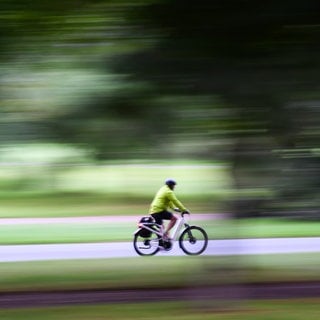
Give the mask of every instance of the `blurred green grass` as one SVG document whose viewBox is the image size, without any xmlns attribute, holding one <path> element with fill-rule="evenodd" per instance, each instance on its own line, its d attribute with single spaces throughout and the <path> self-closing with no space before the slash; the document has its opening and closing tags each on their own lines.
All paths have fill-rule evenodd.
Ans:
<svg viewBox="0 0 320 320">
<path fill-rule="evenodd" d="M 216 163 L 184 161 L 176 161 L 156 163 L 150 162 L 141 162 L 136 163 L 134 162 L 122 162 L 118 163 L 112 162 L 98 165 L 90 164 L 85 164 L 81 165 L 77 164 L 38 164 L 36 163 L 27 165 L 19 164 L 8 164 L 0 166 L 0 187 L 1 191 L 11 193 L 17 193 L 17 191 L 42 192 L 74 192 L 103 193 L 107 196 L 116 195 L 123 195 L 141 197 L 152 197 L 167 177 L 174 177 L 178 182 L 177 192 L 181 195 L 193 197 L 205 195 L 211 195 L 224 189 L 230 189 L 231 183 L 227 165 Z"/>
<path fill-rule="evenodd" d="M 303 253 L 303 254 L 260 255 L 240 256 L 225 256 L 209 257 L 205 256 L 193 257 L 184 256 L 178 257 L 165 257 L 157 256 L 145 258 L 140 257 L 111 259 L 74 260 L 62 260 L 30 262 L 16 262 L 0 263 L 1 278 L 0 283 L 0 291 L 5 292 L 51 290 L 109 289 L 168 288 L 219 285 L 229 283 L 252 283 L 282 281 L 306 281 L 319 280 L 319 272 L 320 254 Z"/>
<path fill-rule="evenodd" d="M 293 299 L 291 300 L 283 300 L 273 301 L 267 300 L 261 301 L 231 302 L 230 305 L 226 304 L 224 308 L 219 309 L 215 311 L 202 308 L 202 309 L 190 300 L 185 302 L 171 302 L 143 303 L 135 304 L 129 303 L 102 305 L 78 306 L 70 306 L 43 308 L 31 308 L 0 310 L 0 318 L 6 320 L 22 320 L 26 319 L 39 320 L 74 320 L 85 319 L 96 320 L 111 319 L 118 320 L 139 319 L 143 320 L 150 319 L 168 319 L 168 314 L 172 320 L 233 320 L 299 320 L 303 319 L 314 320 L 318 319 L 319 299 Z"/>
<path fill-rule="evenodd" d="M 42 217 L 65 216 L 125 215 L 141 215 L 148 211 L 152 198 L 167 177 L 174 177 L 178 182 L 176 193 L 179 199 L 193 212 L 214 212 L 221 209 L 223 201 L 230 196 L 231 182 L 226 165 L 200 162 L 180 161 L 174 161 L 165 163 L 137 163 L 133 162 L 125 163 L 117 163 L 113 162 L 102 165 L 39 165 L 35 164 L 29 165 L 0 165 L 0 198 L 1 202 L 0 217 Z"/>
<path fill-rule="evenodd" d="M 127 241 L 132 241 L 133 237 L 133 233 L 137 227 L 135 222 L 117 222 L 110 223 L 104 222 L 84 223 L 59 223 L 37 224 L 0 225 L 0 245 L 9 244 L 72 243 L 97 242 Z M 247 238 L 278 237 L 304 237 L 319 236 L 320 222 L 300 221 L 288 221 L 273 219 L 243 219 L 238 221 L 230 220 L 207 220 L 197 221 L 195 216 L 191 223 L 203 227 L 206 231 L 210 239 Z"/>
<path fill-rule="evenodd" d="M 145 215 L 148 211 L 153 196 L 135 196 L 122 194 L 112 195 L 100 193 L 83 193 L 50 193 L 14 194 L 0 195 L 1 206 L 0 207 L 0 218 L 56 217 L 89 216 L 128 215 Z M 215 212 L 218 206 L 214 197 L 204 196 L 192 197 L 181 196 L 180 198 L 192 212 L 209 213 Z"/>
</svg>

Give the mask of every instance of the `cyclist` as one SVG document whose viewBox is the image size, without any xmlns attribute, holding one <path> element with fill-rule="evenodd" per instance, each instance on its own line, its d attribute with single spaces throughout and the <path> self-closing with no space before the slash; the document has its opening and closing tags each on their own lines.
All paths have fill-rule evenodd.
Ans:
<svg viewBox="0 0 320 320">
<path fill-rule="evenodd" d="M 180 211 L 186 213 L 190 213 L 184 206 L 177 198 L 174 193 L 174 189 L 177 184 L 175 180 L 171 179 L 167 179 L 164 186 L 162 186 L 156 194 L 150 206 L 149 214 L 155 219 L 156 223 L 162 226 L 163 224 L 163 220 L 170 220 L 164 234 L 165 237 L 169 238 L 169 232 L 174 226 L 177 220 L 177 218 L 172 212 L 168 211 L 169 207 L 175 211 Z"/>
</svg>

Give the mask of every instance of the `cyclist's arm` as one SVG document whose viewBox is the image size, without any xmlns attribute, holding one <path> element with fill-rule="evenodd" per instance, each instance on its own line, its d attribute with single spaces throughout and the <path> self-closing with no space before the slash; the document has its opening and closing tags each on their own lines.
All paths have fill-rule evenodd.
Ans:
<svg viewBox="0 0 320 320">
<path fill-rule="evenodd" d="M 168 195 L 168 197 L 170 200 L 169 206 L 173 209 L 177 208 L 181 210 L 182 212 L 187 211 L 188 211 L 184 206 L 177 198 L 173 192 L 170 192 Z"/>
<path fill-rule="evenodd" d="M 169 205 L 170 208 L 177 212 L 181 212 L 181 208 L 180 210 L 177 206 L 175 206 L 173 202 L 170 202 Z"/>
</svg>

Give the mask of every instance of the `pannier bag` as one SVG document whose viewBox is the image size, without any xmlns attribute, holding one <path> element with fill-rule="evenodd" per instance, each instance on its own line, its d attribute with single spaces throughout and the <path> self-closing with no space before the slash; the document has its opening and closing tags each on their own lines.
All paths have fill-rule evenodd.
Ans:
<svg viewBox="0 0 320 320">
<path fill-rule="evenodd" d="M 151 236 L 152 232 L 144 228 L 143 227 L 141 224 L 148 224 L 150 223 L 149 227 L 151 227 L 151 223 L 152 224 L 154 223 L 154 219 L 152 217 L 148 217 L 148 216 L 146 217 L 142 217 L 139 222 L 139 226 L 142 227 L 140 231 L 139 232 L 140 236 L 144 238 L 147 238 Z"/>
</svg>

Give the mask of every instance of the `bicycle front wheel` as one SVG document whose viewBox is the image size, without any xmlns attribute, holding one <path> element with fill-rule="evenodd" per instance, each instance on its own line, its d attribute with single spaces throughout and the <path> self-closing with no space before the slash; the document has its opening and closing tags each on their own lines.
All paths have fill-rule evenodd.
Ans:
<svg viewBox="0 0 320 320">
<path fill-rule="evenodd" d="M 159 236 L 155 233 L 151 233 L 150 237 L 141 237 L 143 236 L 139 232 L 134 235 L 133 244 L 135 250 L 139 255 L 144 256 L 150 256 L 156 254 L 159 250 Z"/>
<path fill-rule="evenodd" d="M 180 247 L 186 254 L 191 255 L 198 255 L 202 253 L 206 248 L 208 244 L 208 237 L 206 232 L 202 228 L 195 226 L 192 226 L 188 227 L 184 230 L 179 238 L 179 243 Z"/>
</svg>

